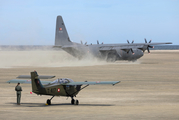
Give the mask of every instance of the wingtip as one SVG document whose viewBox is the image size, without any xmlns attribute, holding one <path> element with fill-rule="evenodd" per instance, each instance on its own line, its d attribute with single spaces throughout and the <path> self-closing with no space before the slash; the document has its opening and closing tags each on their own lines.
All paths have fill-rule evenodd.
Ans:
<svg viewBox="0 0 179 120">
<path fill-rule="evenodd" d="M 165 44 L 174 44 L 172 42 L 168 42 Z"/>
<path fill-rule="evenodd" d="M 122 81 L 117 81 L 117 82 L 113 84 L 113 86 L 121 82 Z"/>
</svg>

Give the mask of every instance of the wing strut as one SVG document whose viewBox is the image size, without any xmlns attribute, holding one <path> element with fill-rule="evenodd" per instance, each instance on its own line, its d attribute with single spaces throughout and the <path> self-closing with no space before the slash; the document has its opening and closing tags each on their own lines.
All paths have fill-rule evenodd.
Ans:
<svg viewBox="0 0 179 120">
<path fill-rule="evenodd" d="M 70 96 L 74 96 L 72 95 L 76 93 L 89 86 L 89 84 L 85 86 L 78 91 L 75 92 L 70 95 Z"/>
</svg>

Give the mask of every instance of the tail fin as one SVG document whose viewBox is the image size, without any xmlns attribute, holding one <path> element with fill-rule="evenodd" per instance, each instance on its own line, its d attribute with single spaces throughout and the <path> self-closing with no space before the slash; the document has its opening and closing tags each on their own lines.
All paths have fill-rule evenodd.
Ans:
<svg viewBox="0 0 179 120">
<path fill-rule="evenodd" d="M 55 46 L 71 45 L 73 44 L 70 40 L 70 39 L 67 32 L 65 25 L 63 21 L 62 16 L 57 16 L 56 23 L 56 27 L 55 42 Z"/>
<path fill-rule="evenodd" d="M 31 80 L 32 88 L 32 92 L 36 93 L 37 94 L 42 94 L 44 89 L 42 88 L 44 88 L 42 84 L 41 83 L 40 78 L 39 80 L 38 75 L 36 71 L 32 72 L 31 73 Z"/>
</svg>

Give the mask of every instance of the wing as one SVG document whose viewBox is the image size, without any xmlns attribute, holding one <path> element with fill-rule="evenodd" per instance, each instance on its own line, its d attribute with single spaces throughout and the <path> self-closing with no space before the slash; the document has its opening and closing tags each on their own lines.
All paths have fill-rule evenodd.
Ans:
<svg viewBox="0 0 179 120">
<path fill-rule="evenodd" d="M 65 84 L 68 85 L 96 85 L 99 84 L 97 85 L 102 84 L 110 84 L 114 85 L 120 82 L 121 81 L 98 81 L 94 82 L 72 82 Z"/>
<path fill-rule="evenodd" d="M 56 77 L 54 76 L 49 76 L 39 75 L 38 78 L 41 79 L 50 79 Z M 21 80 L 21 78 L 24 79 L 31 79 L 31 76 L 29 75 L 20 75 L 16 78 L 20 78 Z"/>
<path fill-rule="evenodd" d="M 143 51 L 144 52 L 146 50 L 148 50 L 149 53 L 149 48 L 154 48 L 152 45 L 168 44 L 172 44 L 171 42 L 161 43 L 152 43 L 148 42 L 150 43 L 133 43 L 129 44 L 131 43 L 127 44 L 107 44 L 101 45 L 101 46 L 99 50 L 100 52 L 113 51 L 118 51 L 120 49 L 126 52 L 129 52 L 130 50 L 133 51 L 132 49 L 139 49 Z"/>
<path fill-rule="evenodd" d="M 31 82 L 31 80 L 21 80 L 17 79 L 13 79 L 6 82 L 9 83 L 25 83 L 30 84 Z M 41 81 L 42 84 L 48 84 L 52 81 Z"/>
</svg>

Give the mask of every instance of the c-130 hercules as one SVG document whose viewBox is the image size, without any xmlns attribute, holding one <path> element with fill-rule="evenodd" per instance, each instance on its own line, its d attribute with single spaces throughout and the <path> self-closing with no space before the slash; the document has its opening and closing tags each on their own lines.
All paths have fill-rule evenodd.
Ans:
<svg viewBox="0 0 179 120">
<path fill-rule="evenodd" d="M 95 57 L 105 60 L 109 62 L 114 62 L 118 60 L 122 60 L 135 61 L 141 57 L 142 57 L 146 49 L 150 54 L 149 48 L 154 48 L 154 47 L 150 45 L 168 44 L 172 44 L 171 42 L 161 43 L 151 43 L 151 39 L 147 44 L 147 40 L 145 38 L 145 43 L 134 43 L 134 41 L 133 40 L 131 44 L 127 39 L 128 44 L 99 44 L 99 41 L 97 41 L 97 44 L 93 44 L 87 45 L 87 41 L 84 45 L 81 40 L 81 44 L 77 43 L 71 41 L 68 35 L 65 25 L 63 21 L 62 16 L 57 16 L 56 25 L 55 44 L 54 48 L 60 48 L 62 49 L 73 56 L 79 59 L 82 59 L 89 55 L 93 55 Z"/>
</svg>

